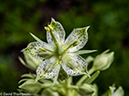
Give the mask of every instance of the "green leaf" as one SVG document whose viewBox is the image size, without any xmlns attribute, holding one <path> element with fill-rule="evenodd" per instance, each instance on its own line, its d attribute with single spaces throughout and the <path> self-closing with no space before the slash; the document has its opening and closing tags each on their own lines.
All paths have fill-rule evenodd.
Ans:
<svg viewBox="0 0 129 96">
<path fill-rule="evenodd" d="M 24 74 L 20 77 L 24 77 L 35 78 L 36 76 L 37 75 L 33 74 L 29 73 L 31 74 Z"/>
<path fill-rule="evenodd" d="M 48 84 L 52 83 L 52 80 L 48 79 L 40 79 L 39 82 L 44 83 L 50 83 Z"/>
<path fill-rule="evenodd" d="M 86 54 L 96 52 L 98 50 L 80 50 L 73 53 L 80 54 Z"/>
<path fill-rule="evenodd" d="M 21 57 L 18 57 L 19 60 L 25 67 L 30 68 L 24 61 Z"/>
<path fill-rule="evenodd" d="M 39 42 L 41 41 L 43 40 L 41 40 L 33 34 L 31 32 L 30 34 L 35 40 Z"/>
<path fill-rule="evenodd" d="M 52 89 L 47 88 L 45 89 L 44 90 L 41 96 L 58 96 L 60 95 L 56 92 L 51 90 Z"/>
<path fill-rule="evenodd" d="M 94 73 L 91 77 L 92 78 L 87 78 L 85 82 L 86 83 L 90 84 L 91 83 L 97 78 L 100 73 L 100 71 L 98 71 Z"/>
<path fill-rule="evenodd" d="M 20 84 L 22 82 L 29 80 L 27 79 L 22 79 L 17 83 Z"/>
</svg>

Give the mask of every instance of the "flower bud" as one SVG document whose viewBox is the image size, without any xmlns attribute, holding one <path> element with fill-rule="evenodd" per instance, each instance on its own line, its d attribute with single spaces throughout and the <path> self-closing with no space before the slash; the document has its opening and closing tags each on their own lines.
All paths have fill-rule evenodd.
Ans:
<svg viewBox="0 0 129 96">
<path fill-rule="evenodd" d="M 78 93 L 82 96 L 90 96 L 88 95 L 92 96 L 94 94 L 95 90 L 94 86 L 89 84 L 85 84 L 87 83 L 83 84 L 83 85 L 79 87 L 79 89 Z"/>
<path fill-rule="evenodd" d="M 35 80 L 33 79 L 27 79 L 24 83 L 19 86 L 19 88 L 25 90 L 26 88 L 28 92 L 34 94 L 32 93 L 37 93 L 41 90 L 42 86 L 39 82 L 35 82 Z"/>
<path fill-rule="evenodd" d="M 20 56 L 19 59 L 23 65 L 33 70 L 36 70 L 37 66 L 39 66 L 39 65 L 42 61 L 43 60 L 39 60 L 34 58 L 30 55 L 24 52 L 24 55 L 26 63 L 24 61 Z"/>
<path fill-rule="evenodd" d="M 121 86 L 117 89 L 113 86 L 111 86 L 109 87 L 110 91 L 109 92 L 109 96 L 124 96 L 124 91 L 122 87 Z M 115 91 L 115 89 L 116 89 L 116 90 Z"/>
<path fill-rule="evenodd" d="M 114 52 L 106 53 L 110 50 L 107 50 L 105 51 L 99 55 L 95 57 L 93 64 L 93 67 L 91 67 L 95 70 L 105 70 L 110 67 L 111 63 L 113 62 L 114 56 Z"/>
</svg>

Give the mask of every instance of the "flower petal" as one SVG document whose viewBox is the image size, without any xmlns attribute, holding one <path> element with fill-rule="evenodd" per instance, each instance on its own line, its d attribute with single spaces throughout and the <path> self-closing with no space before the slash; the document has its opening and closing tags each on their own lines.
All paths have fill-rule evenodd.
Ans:
<svg viewBox="0 0 129 96">
<path fill-rule="evenodd" d="M 78 41 L 78 45 L 74 47 L 69 49 L 70 52 L 73 52 L 78 50 L 84 47 L 88 39 L 88 35 L 87 31 L 89 27 L 90 26 L 87 27 L 74 29 L 73 31 L 68 37 L 65 42 L 64 47 L 65 48 L 67 48 L 76 41 Z"/>
<path fill-rule="evenodd" d="M 65 36 L 65 32 L 63 27 L 60 23 L 56 21 L 52 18 L 51 24 L 50 24 L 54 30 L 52 31 L 56 39 L 59 44 L 63 44 L 64 42 Z M 47 31 L 47 40 L 49 44 L 54 44 L 53 40 L 50 34 L 51 33 Z"/>
<path fill-rule="evenodd" d="M 47 59 L 41 63 L 38 67 L 36 71 L 37 75 L 36 81 L 37 80 L 38 80 L 42 78 L 47 78 L 48 79 L 53 77 L 58 73 L 60 69 L 60 65 L 59 64 L 57 65 L 56 63 L 57 61 L 55 57 L 54 56 L 52 57 L 48 59 Z"/>
<path fill-rule="evenodd" d="M 66 71 L 67 74 L 74 76 L 85 74 L 86 74 L 87 67 L 87 63 L 86 63 L 85 59 L 84 59 L 80 56 L 72 53 L 68 53 L 70 54 L 67 54 L 67 56 L 63 56 L 62 60 L 63 60 L 62 64 L 62 68 Z"/>
<path fill-rule="evenodd" d="M 40 59 L 43 60 L 43 59 L 52 55 L 52 52 L 54 51 L 54 47 L 42 41 L 42 42 L 33 42 L 28 44 L 28 46 L 26 48 L 22 50 L 22 52 L 26 52 L 29 53 L 31 56 L 35 57 L 36 59 Z M 50 50 L 50 51 L 46 51 L 46 52 L 42 51 L 39 49 L 40 47 L 45 49 Z M 50 52 L 51 51 L 51 52 Z"/>
<path fill-rule="evenodd" d="M 82 72 L 76 68 L 77 69 L 73 69 L 67 66 L 65 65 L 67 64 L 62 63 L 62 67 L 66 73 L 72 76 L 76 76 L 84 74 L 87 74 L 84 72 Z"/>
<path fill-rule="evenodd" d="M 54 77 L 59 71 L 60 69 L 60 65 L 58 65 L 60 64 L 56 65 L 54 69 L 51 71 L 45 74 L 44 73 L 44 77 L 49 79 L 50 78 Z"/>
</svg>

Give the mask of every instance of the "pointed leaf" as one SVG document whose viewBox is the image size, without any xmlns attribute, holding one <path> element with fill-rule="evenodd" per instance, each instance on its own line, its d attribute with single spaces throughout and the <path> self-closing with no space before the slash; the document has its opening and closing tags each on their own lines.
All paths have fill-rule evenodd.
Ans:
<svg viewBox="0 0 129 96">
<path fill-rule="evenodd" d="M 30 34 L 36 41 L 41 42 L 43 40 L 41 40 L 33 34 L 31 32 Z"/>
<path fill-rule="evenodd" d="M 73 53 L 80 54 L 86 54 L 96 52 L 98 50 L 80 50 Z"/>
<path fill-rule="evenodd" d="M 27 81 L 29 79 L 22 79 L 17 83 L 19 84 L 24 81 Z"/>
<path fill-rule="evenodd" d="M 92 78 L 87 78 L 85 82 L 86 83 L 90 84 L 91 83 L 97 78 L 100 72 L 101 71 L 98 71 L 94 73 L 91 77 Z"/>
<path fill-rule="evenodd" d="M 36 76 L 37 75 L 33 74 L 29 73 L 31 74 L 24 74 L 20 77 L 24 77 L 35 78 Z"/>
<path fill-rule="evenodd" d="M 20 57 L 18 57 L 18 58 L 23 65 L 28 68 L 30 67 L 24 62 L 24 60 Z"/>
</svg>

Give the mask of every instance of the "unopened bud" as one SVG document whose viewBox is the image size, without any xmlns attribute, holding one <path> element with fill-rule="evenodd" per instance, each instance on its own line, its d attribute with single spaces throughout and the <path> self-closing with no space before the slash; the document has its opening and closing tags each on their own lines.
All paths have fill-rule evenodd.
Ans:
<svg viewBox="0 0 129 96">
<path fill-rule="evenodd" d="M 124 91 L 122 87 L 120 86 L 117 90 L 116 87 L 112 86 L 109 87 L 110 90 L 108 96 L 124 96 Z"/>
<path fill-rule="evenodd" d="M 39 60 L 32 57 L 31 55 L 24 52 L 24 56 L 26 61 L 26 63 L 20 56 L 19 59 L 23 65 L 31 69 L 36 70 L 36 69 L 40 64 L 42 61 L 43 60 Z"/>
<path fill-rule="evenodd" d="M 83 84 L 83 85 L 79 87 L 79 89 L 78 93 L 82 96 L 85 96 L 83 95 L 88 96 L 90 95 L 91 96 L 93 96 L 93 95 L 95 91 L 94 86 L 89 84 Z"/>
<path fill-rule="evenodd" d="M 106 51 L 95 57 L 93 65 L 94 70 L 105 70 L 110 67 L 111 63 L 113 62 L 114 56 L 114 52 L 106 53 L 110 50 L 106 50 Z"/>
</svg>

